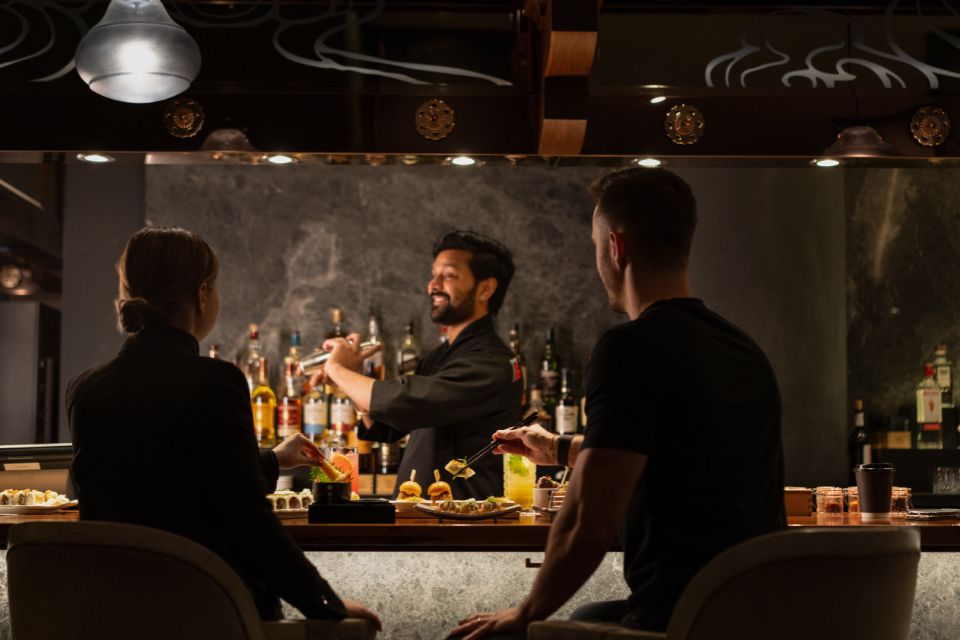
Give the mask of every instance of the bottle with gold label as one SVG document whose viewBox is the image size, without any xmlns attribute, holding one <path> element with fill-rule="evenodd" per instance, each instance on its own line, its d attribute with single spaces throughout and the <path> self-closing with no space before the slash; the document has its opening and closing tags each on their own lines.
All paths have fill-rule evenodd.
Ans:
<svg viewBox="0 0 960 640">
<path fill-rule="evenodd" d="M 267 375 L 267 360 L 263 357 L 259 363 L 256 383 L 251 394 L 251 407 L 253 415 L 254 432 L 259 446 L 264 447 L 273 447 L 276 443 L 275 415 L 276 411 L 276 396 L 270 387 Z"/>
<path fill-rule="evenodd" d="M 289 356 L 284 359 L 284 377 L 280 395 L 277 404 L 277 439 L 281 441 L 294 434 L 302 432 L 302 413 L 301 386 L 299 378 L 296 374 L 298 363 L 295 364 L 294 359 Z"/>
</svg>

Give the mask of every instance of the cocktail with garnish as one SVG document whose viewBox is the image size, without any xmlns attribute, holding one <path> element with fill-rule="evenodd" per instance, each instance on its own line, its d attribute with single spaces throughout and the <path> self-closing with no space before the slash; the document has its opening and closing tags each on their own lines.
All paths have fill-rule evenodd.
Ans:
<svg viewBox="0 0 960 640">
<path fill-rule="evenodd" d="M 533 502 L 533 491 L 535 483 L 536 465 L 524 456 L 506 453 L 503 457 L 504 471 L 504 497 L 518 503 L 525 509 L 531 509 Z"/>
</svg>

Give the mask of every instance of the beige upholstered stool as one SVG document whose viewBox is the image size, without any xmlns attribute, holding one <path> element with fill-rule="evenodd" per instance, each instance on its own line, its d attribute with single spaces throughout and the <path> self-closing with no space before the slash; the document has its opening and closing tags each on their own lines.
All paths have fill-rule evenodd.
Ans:
<svg viewBox="0 0 960 640">
<path fill-rule="evenodd" d="M 670 640 L 710 640 L 732 638 L 739 640 L 908 640 L 920 552 L 919 531 L 909 527 L 854 527 L 821 529 L 793 529 L 749 540 L 718 555 L 696 575 L 682 594 L 664 634 L 626 630 L 613 625 L 552 621 L 532 624 L 527 636 L 533 640 L 598 640 L 636 638 L 666 638 Z"/>
<path fill-rule="evenodd" d="M 212 551 L 183 537 L 160 530 L 126 524 L 91 522 L 34 522 L 13 526 L 9 533 L 7 559 L 12 635 L 15 640 L 72 640 L 130 638 L 141 640 L 201 639 L 236 640 L 367 640 L 377 636 L 373 625 L 367 620 L 349 619 L 340 622 L 311 620 L 262 622 L 249 592 L 235 571 Z"/>
</svg>

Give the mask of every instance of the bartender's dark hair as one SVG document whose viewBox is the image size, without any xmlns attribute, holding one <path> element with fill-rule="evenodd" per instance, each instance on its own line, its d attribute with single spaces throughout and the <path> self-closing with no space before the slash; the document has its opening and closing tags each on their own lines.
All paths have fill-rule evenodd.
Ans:
<svg viewBox="0 0 960 640">
<path fill-rule="evenodd" d="M 128 241 L 117 264 L 119 291 L 115 302 L 119 328 L 123 332 L 133 334 L 154 323 L 168 323 L 188 299 L 195 294 L 203 283 L 209 283 L 217 278 L 219 266 L 218 258 L 210 246 L 199 236 L 183 228 L 160 227 L 147 227 L 135 233 Z"/>
<path fill-rule="evenodd" d="M 491 238 L 469 230 L 450 230 L 442 235 L 434 244 L 433 253 L 434 259 L 443 250 L 465 250 L 471 252 L 470 269 L 476 281 L 493 278 L 497 281 L 496 290 L 489 301 L 490 312 L 495 315 L 502 306 L 510 283 L 515 271 L 515 267 L 511 252 L 501 243 Z"/>
<path fill-rule="evenodd" d="M 611 228 L 626 233 L 641 260 L 648 266 L 673 269 L 687 266 L 697 219 L 697 205 L 689 185 L 677 175 L 664 169 L 624 168 L 607 174 L 595 182 L 590 189 L 597 202 L 599 214 L 607 221 Z"/>
</svg>

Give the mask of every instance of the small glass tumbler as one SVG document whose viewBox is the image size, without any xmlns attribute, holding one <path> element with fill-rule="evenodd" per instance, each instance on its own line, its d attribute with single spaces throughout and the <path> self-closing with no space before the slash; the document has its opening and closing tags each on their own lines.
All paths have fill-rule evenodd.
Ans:
<svg viewBox="0 0 960 640">
<path fill-rule="evenodd" d="M 817 487 L 816 491 L 817 499 L 817 511 L 818 515 L 830 515 L 828 516 L 842 515 L 844 508 L 844 490 L 838 487 Z"/>
<path fill-rule="evenodd" d="M 904 487 L 893 487 L 891 494 L 891 517 L 904 517 L 911 508 L 911 489 Z"/>
<path fill-rule="evenodd" d="M 853 486 L 846 489 L 846 495 L 847 511 L 850 513 L 859 513 L 859 498 L 858 487 Z"/>
</svg>

